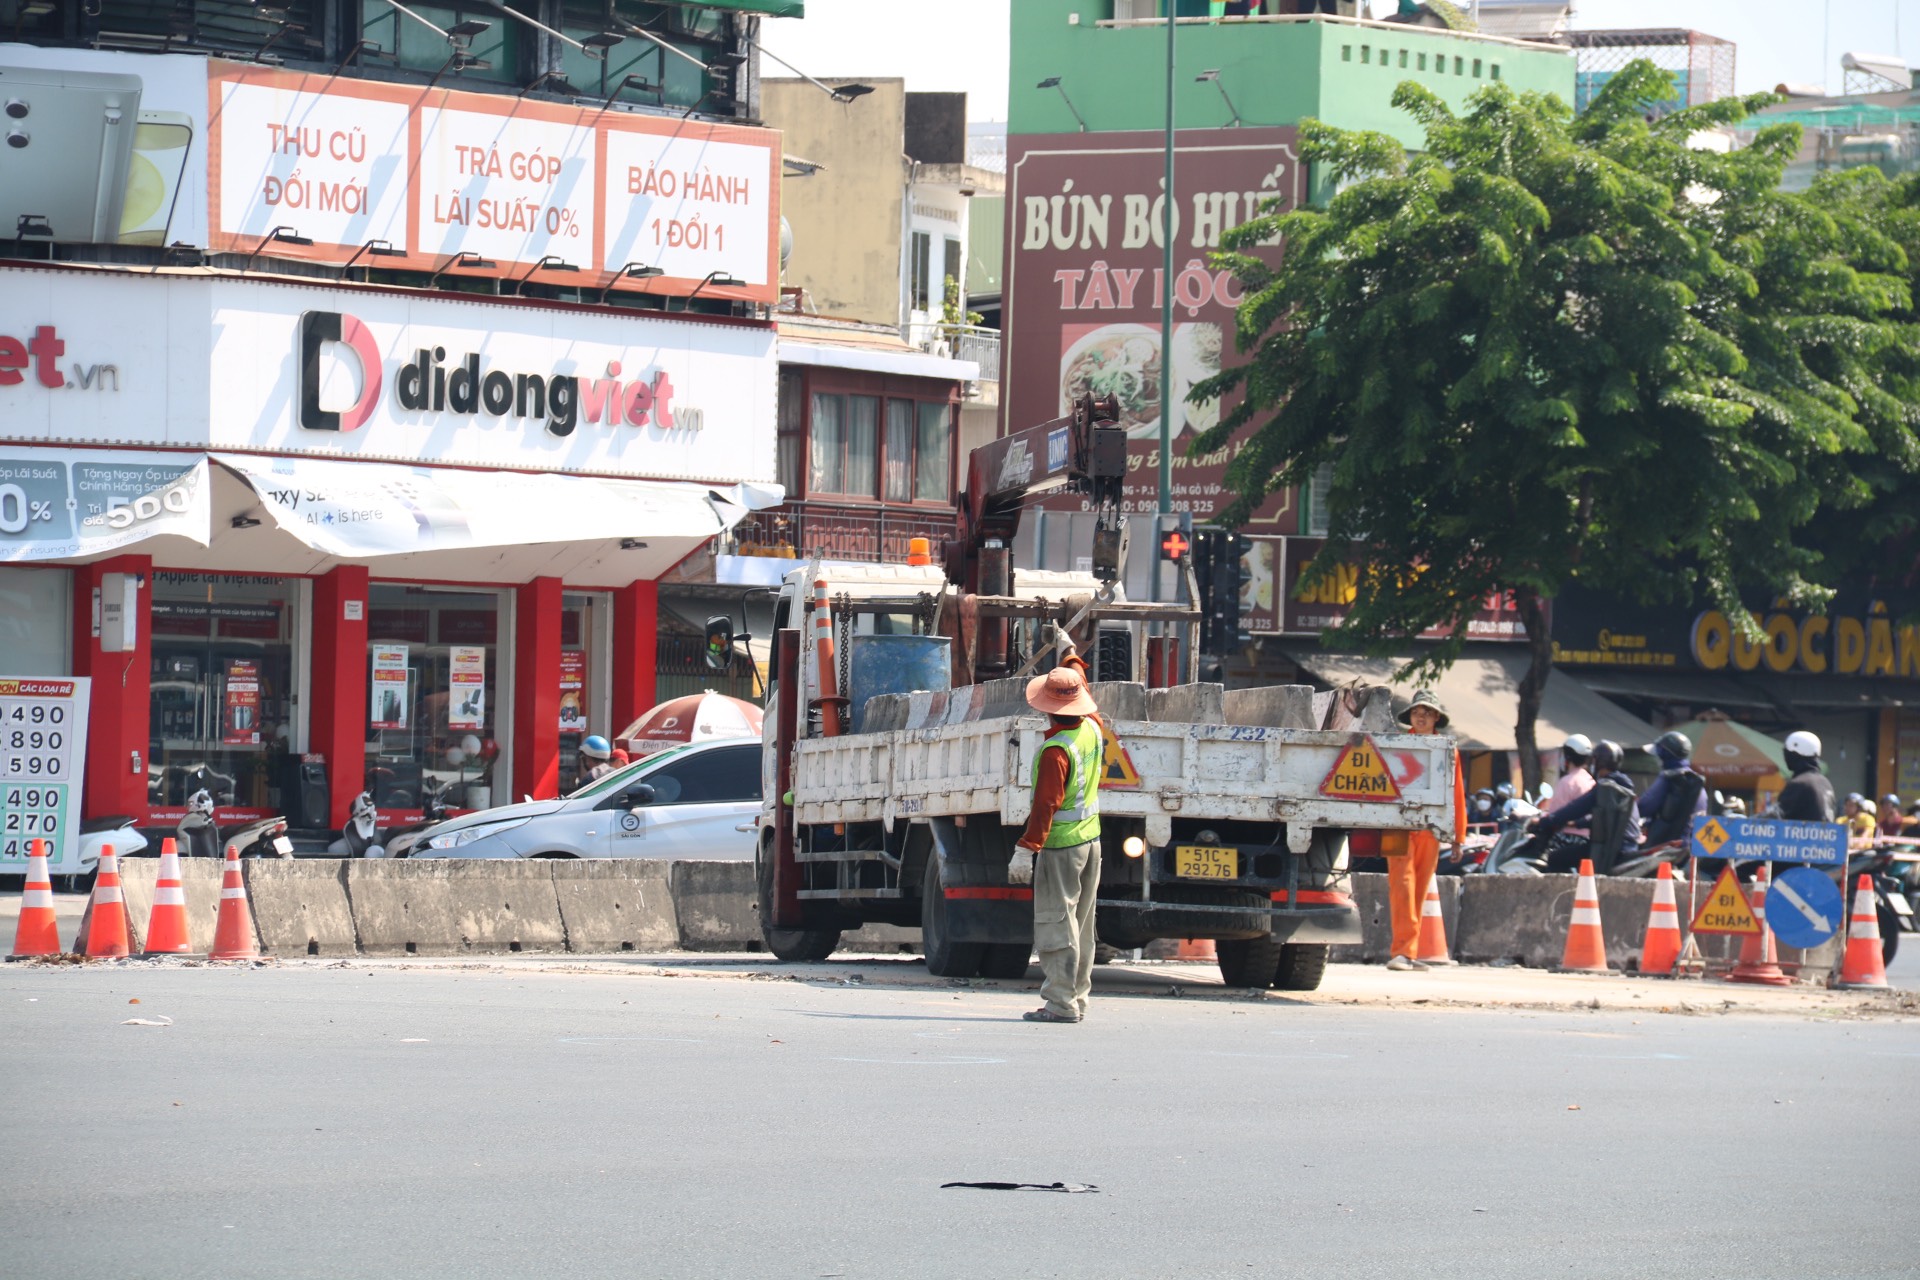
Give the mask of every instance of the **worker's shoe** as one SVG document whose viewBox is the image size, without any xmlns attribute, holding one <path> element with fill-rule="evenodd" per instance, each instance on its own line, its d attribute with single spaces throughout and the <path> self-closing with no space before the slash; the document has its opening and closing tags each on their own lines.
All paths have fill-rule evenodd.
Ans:
<svg viewBox="0 0 1920 1280">
<path fill-rule="evenodd" d="M 1431 966 L 1423 962 L 1404 955 L 1394 955 L 1385 966 L 1390 971 L 1429 971 Z"/>
<path fill-rule="evenodd" d="M 1076 1023 L 1080 1021 L 1080 1017 L 1057 1014 L 1045 1006 L 1022 1014 L 1024 1020 L 1032 1022 L 1049 1023 Z"/>
</svg>

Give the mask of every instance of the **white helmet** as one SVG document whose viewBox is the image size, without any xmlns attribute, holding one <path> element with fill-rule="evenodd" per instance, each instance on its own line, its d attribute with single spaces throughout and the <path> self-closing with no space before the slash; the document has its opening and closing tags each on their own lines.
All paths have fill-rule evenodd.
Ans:
<svg viewBox="0 0 1920 1280">
<path fill-rule="evenodd" d="M 1818 758 L 1822 752 L 1822 745 L 1818 736 L 1808 731 L 1801 730 L 1790 733 L 1784 741 L 1784 747 L 1787 752 L 1807 758 Z"/>
<path fill-rule="evenodd" d="M 1568 736 L 1565 741 L 1562 748 L 1564 752 L 1584 759 L 1590 758 L 1593 752 L 1593 742 L 1587 735 L 1576 733 Z"/>
</svg>

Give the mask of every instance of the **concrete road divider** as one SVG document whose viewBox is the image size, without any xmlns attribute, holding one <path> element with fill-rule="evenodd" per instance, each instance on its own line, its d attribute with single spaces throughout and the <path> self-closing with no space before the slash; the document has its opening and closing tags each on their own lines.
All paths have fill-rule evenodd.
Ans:
<svg viewBox="0 0 1920 1280">
<path fill-rule="evenodd" d="M 671 887 L 682 947 L 689 950 L 743 950 L 749 942 L 758 945 L 761 939 L 758 918 L 753 864 L 749 861 L 680 861 L 672 864 Z"/>
<path fill-rule="evenodd" d="M 1391 953 L 1391 920 L 1387 894 L 1388 876 L 1378 873 L 1354 874 L 1352 895 L 1361 921 L 1363 943 L 1334 946 L 1330 956 L 1339 963 L 1384 963 Z M 1460 948 L 1460 919 L 1463 908 L 1462 887 L 1467 878 L 1458 876 L 1435 876 L 1435 883 L 1448 936 L 1453 942 L 1453 955 L 1456 960 L 1468 960 Z"/>
<path fill-rule="evenodd" d="M 569 951 L 588 954 L 630 951 L 642 952 L 672 950 L 681 944 L 670 880 L 674 864 L 665 861 L 621 860 L 557 860 L 544 864 L 549 867 Z"/>
<path fill-rule="evenodd" d="M 550 865 L 547 861 L 438 860 L 347 861 L 346 886 L 361 951 L 366 954 L 454 954 L 520 951 L 564 951 L 566 938 Z"/>
<path fill-rule="evenodd" d="M 186 901 L 189 945 L 192 954 L 203 955 L 212 949 L 223 870 L 222 859 L 180 857 L 181 881 Z M 120 860 L 122 886 L 128 911 L 133 951 L 138 952 L 145 948 L 145 930 L 151 913 L 159 866 L 158 857 L 129 857 Z"/>
<path fill-rule="evenodd" d="M 245 861 L 244 872 L 255 925 L 265 949 L 276 956 L 351 956 L 359 951 L 358 938 L 348 893 L 346 861 L 329 859 L 321 861 L 258 859 Z"/>
</svg>

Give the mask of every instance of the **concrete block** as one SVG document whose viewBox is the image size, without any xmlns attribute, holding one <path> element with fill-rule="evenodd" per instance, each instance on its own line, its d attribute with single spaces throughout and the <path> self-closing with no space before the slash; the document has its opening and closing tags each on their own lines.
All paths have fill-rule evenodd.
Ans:
<svg viewBox="0 0 1920 1280">
<path fill-rule="evenodd" d="M 1308 686 L 1262 686 L 1226 690 L 1223 697 L 1224 724 L 1305 730 L 1318 729 L 1319 721 L 1315 718 L 1313 690 Z"/>
<path fill-rule="evenodd" d="M 549 864 L 569 952 L 579 953 L 642 952 L 672 950 L 679 946 L 679 933 L 670 886 L 671 863 L 643 858 L 579 861 L 555 860 Z"/>
<path fill-rule="evenodd" d="M 280 860 L 256 858 L 243 864 L 255 926 L 265 949 L 283 957 L 355 955 L 359 949 L 347 885 L 346 859 Z"/>
<path fill-rule="evenodd" d="M 1333 713 L 1336 695 L 1332 690 L 1314 692 L 1312 696 L 1312 709 L 1313 727 L 1317 729 L 1330 728 L 1329 719 Z"/>
<path fill-rule="evenodd" d="M 678 861 L 671 865 L 670 888 L 681 947 L 691 950 L 740 950 L 763 945 L 757 911 L 754 864 L 750 861 Z"/>
<path fill-rule="evenodd" d="M 212 950 L 220 893 L 224 872 L 224 860 L 182 857 L 181 861 L 183 894 L 186 898 L 190 945 L 196 954 Z M 137 955 L 144 946 L 158 872 L 159 858 L 122 858 L 120 872 L 128 917 L 131 949 Z"/>
<path fill-rule="evenodd" d="M 1392 732 L 1398 724 L 1393 711 L 1391 690 L 1385 686 L 1374 686 L 1364 691 L 1362 706 L 1357 718 L 1359 728 L 1365 732 Z"/>
<path fill-rule="evenodd" d="M 361 948 L 366 954 L 452 954 L 529 950 L 565 950 L 565 934 L 550 868 L 545 861 L 410 859 L 402 861 L 348 861 L 346 883 Z"/>
<path fill-rule="evenodd" d="M 1557 967 L 1563 957 L 1578 877 L 1570 874 L 1532 877 L 1494 875 L 1464 878 L 1459 942 L 1455 957 L 1476 963 L 1503 959 L 1541 968 Z M 1609 965 L 1622 970 L 1637 967 L 1655 886 L 1654 880 L 1600 878 L 1596 880 Z M 1684 890 L 1681 896 L 1682 927 L 1686 930 Z"/>
<path fill-rule="evenodd" d="M 1381 872 L 1352 875 L 1352 891 L 1363 934 L 1362 943 L 1335 946 L 1331 954 L 1335 962 L 1384 963 L 1391 953 L 1391 919 L 1388 892 L 1389 877 Z M 1450 956 L 1457 961 L 1461 960 L 1458 943 L 1460 927 L 1462 876 L 1438 875 L 1435 882 L 1447 931 Z"/>
<path fill-rule="evenodd" d="M 875 694 L 863 706 L 857 731 L 867 733 L 889 731 L 906 727 L 909 695 L 902 693 Z"/>
<path fill-rule="evenodd" d="M 1102 718 L 1110 723 L 1123 720 L 1143 721 L 1147 719 L 1147 691 L 1143 683 L 1131 681 L 1090 682 L 1089 690 L 1099 708 Z"/>
<path fill-rule="evenodd" d="M 1218 683 L 1194 683 L 1149 690 L 1147 694 L 1147 719 L 1159 723 L 1182 723 L 1195 724 L 1224 722 L 1224 686 Z"/>
</svg>

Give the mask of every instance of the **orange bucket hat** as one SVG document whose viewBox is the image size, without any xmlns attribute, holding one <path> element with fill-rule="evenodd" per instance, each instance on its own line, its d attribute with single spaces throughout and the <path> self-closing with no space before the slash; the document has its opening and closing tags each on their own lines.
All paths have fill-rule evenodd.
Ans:
<svg viewBox="0 0 1920 1280">
<path fill-rule="evenodd" d="M 1026 686 L 1025 696 L 1031 706 L 1042 713 L 1065 716 L 1086 716 L 1099 711 L 1082 675 L 1072 667 L 1057 667 L 1045 675 L 1031 679 Z"/>
</svg>

